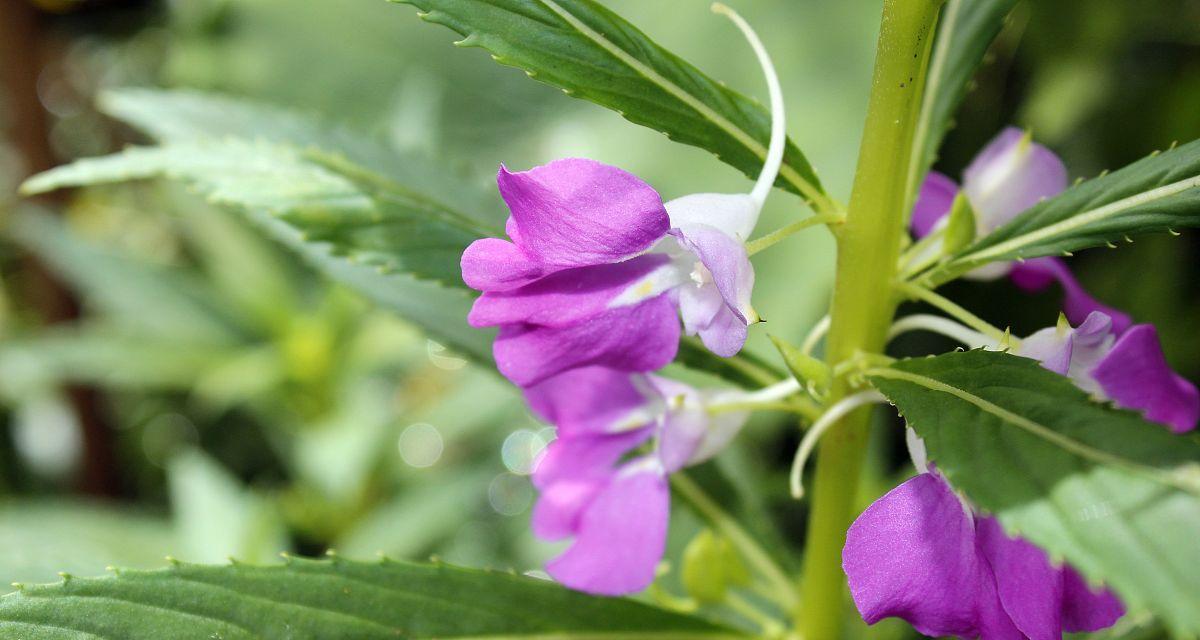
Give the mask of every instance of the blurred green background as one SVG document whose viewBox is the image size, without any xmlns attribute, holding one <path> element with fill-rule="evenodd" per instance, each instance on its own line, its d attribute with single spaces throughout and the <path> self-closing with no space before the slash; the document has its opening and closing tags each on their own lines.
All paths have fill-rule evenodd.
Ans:
<svg viewBox="0 0 1200 640">
<path fill-rule="evenodd" d="M 744 191 L 749 181 L 714 158 L 497 65 L 480 49 L 455 49 L 452 32 L 417 20 L 414 9 L 374 0 L 299 3 L 281 0 L 1 1 L 0 6 L 0 227 L 0 581 L 54 581 L 56 571 L 99 574 L 107 565 L 157 567 L 165 555 L 196 561 L 273 561 L 281 550 L 315 555 L 333 547 L 346 556 L 440 557 L 463 564 L 535 570 L 561 547 L 537 543 L 527 531 L 530 462 L 553 433 L 529 415 L 515 392 L 494 373 L 466 363 L 401 320 L 316 276 L 284 249 L 174 184 L 150 183 L 87 190 L 33 203 L 17 200 L 15 186 L 32 172 L 139 141 L 137 136 L 94 111 L 93 97 L 106 87 L 185 87 L 236 95 L 292 108 L 379 136 L 398 147 L 447 159 L 488 191 L 498 164 L 524 169 L 563 156 L 589 156 L 636 172 L 669 198 L 695 191 Z M 937 165 L 955 177 L 983 144 L 1009 122 L 1021 125 L 1063 156 L 1073 176 L 1091 176 L 1200 133 L 1200 2 L 1184 0 L 1089 0 L 1042 0 L 1020 6 L 989 55 Z M 733 4 L 761 34 L 783 78 L 790 132 L 836 198 L 847 197 L 863 119 L 880 3 L 749 0 Z M 1187 377 L 1200 380 L 1197 238 L 1188 233 L 1080 255 L 1072 263 L 1098 297 L 1159 326 L 1170 360 Z M 721 460 L 702 471 L 758 530 L 794 551 L 802 546 L 804 507 L 787 499 L 784 472 L 797 438 L 785 420 L 761 415 Z M 705 72 L 750 95 L 763 96 L 763 80 L 748 46 L 728 23 L 708 12 L 708 0 L 608 1 L 604 3 Z M 830 288 L 833 248 L 826 233 L 814 229 L 757 258 L 756 306 L 768 321 L 749 348 L 769 356 L 767 331 L 797 341 L 822 314 Z M 1023 333 L 1054 322 L 1057 293 L 1030 297 L 998 282 L 951 285 L 948 293 L 988 319 Z M 908 471 L 896 430 L 882 430 L 864 504 Z M 777 190 L 759 227 L 765 231 L 804 214 L 798 199 Z M 676 551 L 695 533 L 698 524 L 681 510 L 671 533 Z M 932 338 L 909 337 L 895 347 L 904 354 L 948 348 Z M 43 208 L 54 215 L 13 221 L 13 210 Z M 901 627 L 884 625 L 875 635 L 903 635 Z"/>
</svg>

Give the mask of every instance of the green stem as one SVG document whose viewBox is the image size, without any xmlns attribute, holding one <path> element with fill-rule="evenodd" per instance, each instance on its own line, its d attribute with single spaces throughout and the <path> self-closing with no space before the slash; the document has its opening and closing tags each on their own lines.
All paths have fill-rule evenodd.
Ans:
<svg viewBox="0 0 1200 640">
<path fill-rule="evenodd" d="M 831 366 L 864 352 L 882 352 L 897 301 L 893 287 L 905 224 L 904 205 L 914 131 L 921 100 L 920 88 L 928 60 L 937 12 L 942 0 L 885 0 L 873 77 L 873 85 L 847 217 L 838 234 L 838 259 L 826 357 Z M 859 478 L 865 452 L 869 412 L 864 408 L 853 412 L 821 442 L 818 450 L 801 588 L 802 608 L 795 613 L 802 636 L 809 640 L 837 640 L 842 637 L 845 618 L 845 580 L 841 567 L 841 554 L 847 528 L 854 517 Z M 846 376 L 835 379 L 829 402 L 834 404 L 855 391 Z"/>
<path fill-rule="evenodd" d="M 789 224 L 761 237 L 746 243 L 746 248 L 748 255 L 753 255 L 806 228 L 821 224 L 827 224 L 831 225 L 839 223 L 844 219 L 844 214 L 833 212 L 831 213 L 819 213 Z"/>
<path fill-rule="evenodd" d="M 795 588 L 787 575 L 774 560 L 740 524 L 717 504 L 703 489 L 684 473 L 673 473 L 670 480 L 673 489 L 722 535 L 726 537 L 738 550 L 745 561 L 759 573 L 771 586 L 782 602 L 795 602 L 797 598 Z"/>
<path fill-rule="evenodd" d="M 1000 329 L 990 324 L 956 303 L 933 291 L 912 283 L 903 282 L 896 285 L 898 290 L 909 297 L 923 301 L 941 310 L 971 328 L 998 342 L 1004 342 L 1017 347 L 1020 343 L 1006 331 Z"/>
</svg>

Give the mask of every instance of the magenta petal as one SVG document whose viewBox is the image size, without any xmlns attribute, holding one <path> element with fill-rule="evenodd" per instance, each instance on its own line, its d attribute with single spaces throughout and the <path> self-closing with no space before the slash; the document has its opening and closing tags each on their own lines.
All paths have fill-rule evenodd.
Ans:
<svg viewBox="0 0 1200 640">
<path fill-rule="evenodd" d="M 1070 565 L 1062 568 L 1063 590 L 1062 617 L 1063 630 L 1070 633 L 1098 631 L 1114 624 L 1124 613 L 1124 607 L 1118 598 L 1108 590 L 1093 591 L 1082 577 Z"/>
<path fill-rule="evenodd" d="M 628 428 L 637 424 L 624 424 L 632 418 L 644 413 L 653 400 L 644 394 L 633 381 L 631 374 L 602 367 L 584 367 L 563 372 L 525 390 L 525 397 L 531 409 L 537 416 L 555 426 L 560 437 L 590 433 L 599 434 Z"/>
<path fill-rule="evenodd" d="M 1156 330 L 1151 324 L 1131 326 L 1117 341 L 1109 352 L 1090 372 L 1091 377 L 1098 383 L 1106 396 L 1125 408 L 1142 411 L 1147 419 L 1167 425 L 1177 434 L 1194 429 L 1200 416 L 1200 394 L 1192 383 L 1172 372 L 1163 354 Z"/>
<path fill-rule="evenodd" d="M 571 588 L 599 595 L 624 595 L 642 590 L 652 582 L 665 547 L 669 510 L 669 491 L 665 476 L 657 466 L 643 460 L 633 462 L 621 470 L 605 489 L 599 493 L 581 515 L 577 537 L 568 550 L 547 564 L 547 572 L 559 582 Z"/>
<path fill-rule="evenodd" d="M 523 322 L 545 326 L 567 326 L 604 312 L 615 299 L 643 278 L 671 261 L 667 255 L 642 255 L 623 262 L 567 269 L 559 271 L 519 288 L 496 292 L 486 292 L 476 300 L 468 317 L 469 323 L 476 328 Z"/>
<path fill-rule="evenodd" d="M 950 211 L 959 189 L 957 184 L 947 176 L 937 171 L 930 171 L 923 182 L 914 205 L 911 222 L 911 229 L 914 237 L 921 238 L 929 234 Z"/>
<path fill-rule="evenodd" d="M 580 515 L 616 474 L 616 465 L 619 459 L 652 435 L 649 428 L 613 436 L 600 436 L 557 439 L 549 444 L 538 461 L 532 477 L 533 484 L 541 492 L 533 511 L 532 528 L 535 535 L 546 540 L 555 540 L 575 535 L 578 528 Z"/>
<path fill-rule="evenodd" d="M 674 305 L 667 294 L 639 304 L 615 308 L 581 323 L 567 327 L 541 327 L 534 325 L 510 325 L 502 327 L 493 346 L 493 354 L 500 372 L 517 385 L 525 387 L 534 385 L 560 372 L 589 365 L 598 365 L 625 371 L 652 371 L 663 367 L 673 359 L 678 348 L 680 326 Z"/>
<path fill-rule="evenodd" d="M 1094 298 L 1085 290 L 1062 260 L 1052 257 L 1041 257 L 1032 259 L 1016 264 L 1010 272 L 1011 280 L 1021 289 L 1034 292 L 1042 290 L 1057 280 L 1062 288 L 1064 296 L 1062 306 L 1063 312 L 1072 324 L 1080 324 L 1094 311 L 1102 312 L 1112 318 L 1114 333 L 1121 334 L 1133 323 L 1129 315 L 1101 303 Z"/>
<path fill-rule="evenodd" d="M 925 473 L 908 480 L 877 500 L 855 520 L 848 531 L 843 554 L 843 565 L 854 602 L 868 625 L 892 615 L 906 620 L 922 633 L 932 636 L 954 635 L 974 637 L 976 629 L 976 606 L 980 591 L 982 566 L 975 547 L 974 523 L 944 480 L 932 473 Z"/>
<path fill-rule="evenodd" d="M 561 266 L 582 266 L 620 261 L 648 249 L 669 230 L 668 216 L 658 193 L 646 183 L 626 171 L 591 160 L 573 158 L 560 160 L 522 172 L 510 172 L 502 166 L 497 177 L 500 191 L 512 214 L 509 226 L 510 236 L 530 255 L 547 264 Z"/>
<path fill-rule="evenodd" d="M 609 478 L 620 458 L 645 441 L 652 435 L 652 430 L 647 428 L 611 435 L 595 435 L 559 438 L 551 442 L 538 459 L 532 477 L 532 484 L 541 491 L 558 482 L 569 480 Z"/>
<path fill-rule="evenodd" d="M 472 242 L 463 253 L 460 263 L 463 280 L 468 286 L 476 290 L 499 291 L 520 287 L 541 277 L 546 273 L 544 266 L 532 260 L 513 243 L 497 238 L 485 238 Z"/>
<path fill-rule="evenodd" d="M 696 254 L 703 266 L 707 268 L 716 287 L 725 303 L 743 323 L 758 321 L 752 314 L 751 297 L 755 279 L 755 274 L 744 245 L 738 240 L 707 224 L 689 224 L 671 231 L 688 250 Z"/>
<path fill-rule="evenodd" d="M 1007 615 L 1020 631 L 1031 640 L 1062 640 L 1061 608 L 1062 598 L 1062 584 L 1058 570 L 1051 566 L 1045 552 L 1023 539 L 1009 537 L 1003 530 L 998 521 L 991 517 L 976 517 L 977 539 L 980 550 L 992 569 L 1000 602 Z"/>
<path fill-rule="evenodd" d="M 557 482 L 540 491 L 532 511 L 531 528 L 534 535 L 543 541 L 557 541 L 574 536 L 579 529 L 580 517 L 583 512 L 607 485 L 608 478 L 582 478 Z"/>
<path fill-rule="evenodd" d="M 1017 128 L 1009 127 L 1004 130 L 981 151 L 963 173 L 963 187 L 974 209 L 981 228 L 990 231 L 1008 222 L 1041 200 L 1058 194 L 1067 187 L 1067 173 L 1064 165 L 1055 154 L 1043 146 L 1024 140 L 1025 134 Z"/>
</svg>

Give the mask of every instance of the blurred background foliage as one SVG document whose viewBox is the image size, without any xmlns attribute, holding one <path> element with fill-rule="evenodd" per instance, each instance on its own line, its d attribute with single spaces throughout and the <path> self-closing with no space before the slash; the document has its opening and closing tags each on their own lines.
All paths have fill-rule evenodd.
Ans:
<svg viewBox="0 0 1200 640">
<path fill-rule="evenodd" d="M 285 0 L 0 1 L 0 227 L 0 581 L 52 581 L 57 571 L 99 574 L 106 565 L 158 566 L 166 554 L 194 561 L 272 561 L 280 551 L 419 558 L 433 554 L 463 564 L 534 570 L 558 548 L 533 541 L 526 524 L 534 492 L 524 476 L 553 432 L 527 414 L 517 393 L 490 371 L 467 363 L 392 315 L 317 277 L 284 249 L 178 186 L 158 182 L 90 189 L 56 201 L 18 202 L 14 188 L 26 175 L 78 157 L 103 154 L 139 138 L 96 112 L 92 100 L 104 88 L 132 86 L 195 88 L 285 106 L 376 135 L 394 146 L 446 159 L 489 192 L 497 165 L 523 169 L 562 156 L 589 156 L 636 172 L 669 198 L 695 191 L 742 191 L 747 180 L 703 151 L 683 146 L 491 62 L 482 51 L 454 49 L 451 32 L 417 21 L 411 8 L 372 0 L 296 4 Z M 1008 123 L 1023 125 L 1064 157 L 1073 176 L 1091 176 L 1200 133 L 1200 2 L 1193 0 L 1090 0 L 1085 11 L 1070 0 L 1041 0 L 1018 7 L 963 106 L 937 167 L 955 177 L 987 140 Z M 791 133 L 836 198 L 847 196 L 865 108 L 879 2 L 755 2 L 735 6 L 760 31 L 783 77 Z M 1074 258 L 1081 277 L 1100 298 L 1159 326 L 1173 364 L 1192 380 L 1200 378 L 1199 304 L 1195 237 L 1150 238 L 1116 251 L 1091 251 Z M 786 498 L 785 466 L 798 437 L 783 419 L 759 415 L 735 448 L 697 474 L 759 531 L 800 549 L 805 509 Z M 726 22 L 709 14 L 707 0 L 607 0 L 609 6 L 703 71 L 750 95 L 763 95 L 762 79 L 749 49 Z M 759 258 L 756 306 L 768 320 L 749 348 L 770 355 L 767 331 L 797 341 L 822 313 L 831 287 L 832 245 L 825 233 L 811 230 Z M 1056 293 L 1029 298 L 1003 282 L 952 285 L 951 295 L 989 319 L 1023 333 L 1051 323 L 1056 314 Z M 909 471 L 895 429 L 881 432 L 863 505 Z M 776 191 L 759 228 L 771 229 L 802 214 L 798 198 Z M 699 529 L 695 519 L 673 519 L 671 559 Z M 895 345 L 900 354 L 951 346 L 918 335 Z M 903 636 L 903 626 L 884 624 L 873 635 Z"/>
</svg>

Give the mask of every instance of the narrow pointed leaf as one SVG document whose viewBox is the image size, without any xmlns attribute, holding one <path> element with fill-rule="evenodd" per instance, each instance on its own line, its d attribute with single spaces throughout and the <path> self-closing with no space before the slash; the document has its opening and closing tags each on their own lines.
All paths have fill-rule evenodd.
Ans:
<svg viewBox="0 0 1200 640">
<path fill-rule="evenodd" d="M 547 581 L 501 573 L 392 562 L 366 564 L 342 560 L 316 561 L 298 559 L 273 567 L 180 565 L 159 571 L 121 571 L 115 576 L 100 578 L 74 578 L 55 585 L 29 587 L 0 599 L 0 636 L 36 640 L 71 638 L 123 640 L 186 640 L 288 638 L 295 640 L 349 638 L 363 639 L 484 638 L 598 639 L 617 640 L 638 638 L 672 640 L 740 638 L 744 636 L 699 620 L 628 600 L 593 597 L 570 591 Z"/>
<path fill-rule="evenodd" d="M 913 149 L 915 154 L 909 188 L 909 194 L 915 194 L 918 182 L 933 164 L 943 139 L 952 125 L 954 115 L 968 90 L 974 75 L 984 58 L 987 50 L 1001 29 L 1016 0 L 947 0 L 940 13 L 938 31 L 934 42 Z"/>
<path fill-rule="evenodd" d="M 925 277 L 931 284 L 940 284 L 987 263 L 1062 254 L 1085 248 L 1116 244 L 1142 234 L 1200 226 L 1200 141 L 1194 141 L 1180 147 L 1145 158 L 1115 172 L 1079 184 L 1057 196 L 1039 203 L 1008 223 L 962 250 Z"/>
<path fill-rule="evenodd" d="M 724 86 L 660 46 L 627 21 L 592 0 L 396 0 L 419 7 L 423 20 L 444 25 L 465 37 L 457 45 L 483 47 L 500 63 L 521 68 L 535 79 L 560 88 L 568 94 L 610 108 L 632 122 L 666 133 L 671 139 L 708 150 L 748 176 L 757 177 L 765 157 L 771 119 L 765 107 Z M 828 200 L 814 170 L 799 149 L 789 141 L 777 185 L 814 201 L 817 208 L 828 207 Z M 731 27 L 731 40 L 737 37 Z"/>
<path fill-rule="evenodd" d="M 1035 361 L 999 352 L 971 351 L 897 362 L 889 368 L 868 371 L 869 380 L 890 399 L 925 442 L 932 462 L 976 506 L 995 515 L 1010 533 L 1021 535 L 1048 551 L 1052 558 L 1064 559 L 1092 580 L 1109 584 L 1130 609 L 1156 612 L 1181 637 L 1200 635 L 1200 571 L 1200 496 L 1200 441 L 1193 435 L 1179 436 L 1130 412 L 1094 402 L 1066 378 L 1044 369 Z"/>
</svg>

